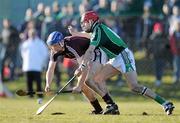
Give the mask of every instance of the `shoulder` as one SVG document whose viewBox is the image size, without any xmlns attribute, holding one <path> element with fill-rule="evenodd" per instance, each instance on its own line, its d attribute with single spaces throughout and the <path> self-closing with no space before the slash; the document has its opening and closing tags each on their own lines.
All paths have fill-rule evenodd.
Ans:
<svg viewBox="0 0 180 123">
<path fill-rule="evenodd" d="M 100 26 L 97 26 L 94 30 L 91 36 L 91 42 L 93 40 L 97 40 L 97 37 L 101 36 L 100 33 L 101 35 L 101 30 Z"/>
<path fill-rule="evenodd" d="M 65 41 L 78 40 L 88 40 L 88 38 L 80 36 L 68 36 L 64 38 Z"/>
<path fill-rule="evenodd" d="M 81 43 L 90 42 L 90 39 L 86 38 L 87 37 L 75 36 L 69 36 L 64 39 L 64 40 L 67 45 L 77 44 Z"/>
</svg>

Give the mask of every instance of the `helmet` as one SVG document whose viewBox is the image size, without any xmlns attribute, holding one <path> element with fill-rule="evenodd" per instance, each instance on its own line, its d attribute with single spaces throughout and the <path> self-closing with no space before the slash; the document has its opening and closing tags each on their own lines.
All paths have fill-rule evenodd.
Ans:
<svg viewBox="0 0 180 123">
<path fill-rule="evenodd" d="M 62 41 L 64 38 L 63 34 L 57 31 L 52 32 L 50 35 L 49 35 L 46 43 L 48 44 L 46 45 L 53 45 L 58 43 Z"/>
<path fill-rule="evenodd" d="M 85 22 L 91 20 L 95 21 L 99 20 L 99 17 L 96 12 L 92 11 L 88 11 L 84 13 L 81 18 L 81 22 Z"/>
</svg>

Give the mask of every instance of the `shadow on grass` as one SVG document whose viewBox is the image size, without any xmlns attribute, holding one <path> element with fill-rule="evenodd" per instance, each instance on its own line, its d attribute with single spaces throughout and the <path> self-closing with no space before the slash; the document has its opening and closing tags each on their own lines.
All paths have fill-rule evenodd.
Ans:
<svg viewBox="0 0 180 123">
<path fill-rule="evenodd" d="M 59 112 L 54 112 L 56 113 L 51 113 L 51 115 L 65 115 L 65 113 Z"/>
</svg>

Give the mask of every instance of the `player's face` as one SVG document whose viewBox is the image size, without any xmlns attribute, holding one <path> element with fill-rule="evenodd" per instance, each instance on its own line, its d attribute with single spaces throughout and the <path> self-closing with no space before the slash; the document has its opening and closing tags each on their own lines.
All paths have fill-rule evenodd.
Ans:
<svg viewBox="0 0 180 123">
<path fill-rule="evenodd" d="M 86 32 L 90 32 L 92 24 L 91 21 L 83 21 L 85 22 L 81 22 L 81 26 L 82 30 Z"/>
<path fill-rule="evenodd" d="M 52 51 L 56 53 L 57 52 L 61 52 L 65 50 L 64 45 L 64 41 L 60 42 L 62 43 L 53 44 L 55 45 L 50 46 L 51 50 L 54 50 Z"/>
</svg>

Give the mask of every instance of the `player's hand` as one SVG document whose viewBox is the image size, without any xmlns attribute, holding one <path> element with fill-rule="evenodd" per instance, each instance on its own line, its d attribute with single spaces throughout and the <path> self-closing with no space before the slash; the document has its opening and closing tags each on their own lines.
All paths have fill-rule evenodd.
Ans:
<svg viewBox="0 0 180 123">
<path fill-rule="evenodd" d="M 75 76 L 79 77 L 82 73 L 82 69 L 80 68 L 76 69 L 76 70 L 74 74 Z"/>
<path fill-rule="evenodd" d="M 81 93 L 81 87 L 80 86 L 77 86 L 73 87 L 72 93 Z"/>
<path fill-rule="evenodd" d="M 76 35 L 76 32 L 78 31 L 74 30 L 76 29 L 71 26 L 68 26 L 68 29 L 71 35 L 74 35 L 72 36 Z"/>
<path fill-rule="evenodd" d="M 45 88 L 45 92 L 50 92 L 50 86 L 46 84 Z"/>
</svg>

